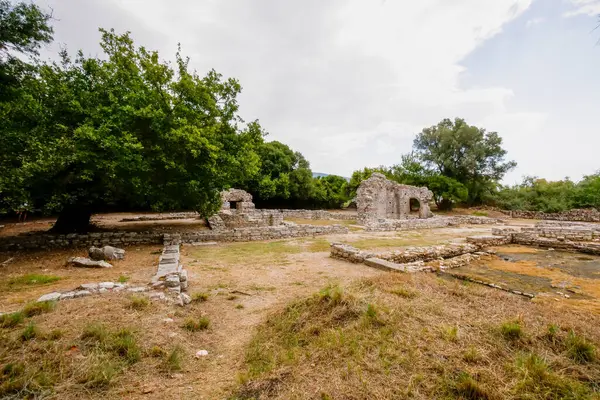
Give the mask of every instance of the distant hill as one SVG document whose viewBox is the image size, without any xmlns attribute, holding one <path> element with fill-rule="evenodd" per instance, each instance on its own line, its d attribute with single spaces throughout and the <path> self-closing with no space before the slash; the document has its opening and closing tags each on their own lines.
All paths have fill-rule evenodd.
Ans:
<svg viewBox="0 0 600 400">
<path fill-rule="evenodd" d="M 322 173 L 318 172 L 313 172 L 312 175 L 314 177 L 325 177 L 333 174 Z M 347 177 L 346 177 L 341 177 L 348 181 L 351 179 Z"/>
</svg>

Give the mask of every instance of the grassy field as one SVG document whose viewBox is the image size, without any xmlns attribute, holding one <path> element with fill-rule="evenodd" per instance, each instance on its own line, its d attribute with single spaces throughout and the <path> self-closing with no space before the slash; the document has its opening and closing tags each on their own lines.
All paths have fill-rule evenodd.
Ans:
<svg viewBox="0 0 600 400">
<path fill-rule="evenodd" d="M 344 288 L 331 286 L 308 298 L 294 302 L 271 316 L 257 331 L 246 351 L 244 368 L 239 377 L 240 385 L 230 399 L 381 399 L 404 398 L 431 399 L 600 399 L 600 365 L 596 348 L 600 339 L 597 329 L 600 319 L 589 315 L 566 314 L 502 293 L 429 276 L 386 275 L 380 278 L 363 280 Z"/>
</svg>

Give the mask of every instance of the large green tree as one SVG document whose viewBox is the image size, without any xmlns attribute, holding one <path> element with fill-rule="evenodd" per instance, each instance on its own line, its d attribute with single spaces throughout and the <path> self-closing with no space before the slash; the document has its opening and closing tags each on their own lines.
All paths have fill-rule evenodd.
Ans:
<svg viewBox="0 0 600 400">
<path fill-rule="evenodd" d="M 80 51 L 73 61 L 64 51 L 61 62 L 40 66 L 37 78 L 26 83 L 28 98 L 15 100 L 8 105 L 8 123 L 0 125 L 1 145 L 12 145 L 11 151 L 20 156 L 1 168 L 11 178 L 0 181 L 0 191 L 5 199 L 4 205 L 11 208 L 23 203 L 60 214 L 54 229 L 59 232 L 82 231 L 88 228 L 91 213 L 107 205 L 149 206 L 155 209 L 194 208 L 206 217 L 219 208 L 219 191 L 231 182 L 246 179 L 258 172 L 259 163 L 254 148 L 262 141 L 261 130 L 256 122 L 244 130 L 238 129 L 237 96 L 242 88 L 235 79 L 224 79 L 213 70 L 203 77 L 189 71 L 188 60 L 177 53 L 174 67 L 160 59 L 157 52 L 134 46 L 129 34 L 118 35 L 112 31 L 102 31 L 101 45 L 105 55 L 100 58 L 86 58 Z M 13 143 L 7 143 L 7 136 Z"/>
<path fill-rule="evenodd" d="M 505 161 L 506 151 L 502 147 L 502 138 L 495 132 L 488 132 L 484 129 L 469 125 L 462 119 L 457 118 L 453 121 L 449 119 L 445 119 L 436 125 L 425 129 L 415 137 L 413 145 L 415 154 L 427 168 L 435 171 L 441 175 L 459 182 L 468 189 L 468 204 L 480 203 L 488 193 L 492 192 L 506 173 L 517 165 L 515 161 Z"/>
</svg>

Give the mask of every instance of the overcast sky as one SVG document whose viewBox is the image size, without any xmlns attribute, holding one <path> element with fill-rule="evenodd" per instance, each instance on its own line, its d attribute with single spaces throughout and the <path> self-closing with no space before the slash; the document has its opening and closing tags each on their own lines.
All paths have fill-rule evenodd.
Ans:
<svg viewBox="0 0 600 400">
<path fill-rule="evenodd" d="M 172 59 L 179 41 L 185 55 L 191 56 L 191 66 L 202 74 L 212 68 L 225 75 L 241 80 L 240 113 L 247 121 L 258 119 L 270 134 L 268 139 L 282 141 L 305 155 L 314 171 L 350 176 L 353 170 L 366 166 L 391 165 L 400 161 L 400 155 L 410 151 L 415 133 L 446 118 L 462 117 L 503 137 L 508 156 L 519 164 L 506 178 L 505 183 L 513 183 L 530 174 L 558 180 L 566 176 L 576 179 L 600 169 L 600 29 L 594 31 L 600 12 L 600 0 L 171 0 L 37 0 L 38 5 L 54 9 L 55 44 L 44 52 L 46 57 L 56 51 L 58 44 L 66 44 L 69 50 L 82 49 L 88 55 L 98 55 L 99 27 L 131 32 L 137 43 L 159 51 L 164 58 Z"/>
</svg>

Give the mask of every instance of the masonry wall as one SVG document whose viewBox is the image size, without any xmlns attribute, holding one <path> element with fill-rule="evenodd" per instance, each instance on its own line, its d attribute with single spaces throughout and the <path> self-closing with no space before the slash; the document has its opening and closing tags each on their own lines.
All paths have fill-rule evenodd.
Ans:
<svg viewBox="0 0 600 400">
<path fill-rule="evenodd" d="M 597 222 L 600 222 L 600 211 L 595 209 L 576 209 L 557 213 L 548 213 L 533 211 L 503 211 L 505 213 L 513 218 L 534 219 L 548 220 L 567 221 Z"/>
<path fill-rule="evenodd" d="M 283 213 L 284 218 L 296 218 L 300 219 L 321 220 L 356 220 L 358 216 L 357 212 L 339 212 L 322 210 L 283 209 L 279 210 Z"/>
<path fill-rule="evenodd" d="M 468 216 L 459 216 L 451 217 L 437 216 L 429 219 L 415 219 L 393 220 L 389 219 L 378 221 L 367 221 L 365 228 L 368 231 L 396 231 L 420 229 L 429 229 L 468 224 L 476 225 L 487 224 L 495 224 L 501 221 L 500 220 L 486 217 Z"/>
<path fill-rule="evenodd" d="M 149 232 L 112 232 L 92 233 L 84 235 L 73 234 L 65 235 L 54 235 L 50 234 L 38 235 L 28 235 L 0 238 L 0 251 L 30 249 L 44 249 L 99 246 L 110 245 L 117 247 L 129 246 L 143 244 L 174 244 L 180 242 L 186 243 L 216 241 L 223 242 L 246 241 L 277 239 L 333 234 L 348 234 L 348 228 L 340 225 L 319 226 L 307 225 L 282 225 L 273 227 L 241 228 L 237 229 L 217 231 L 203 231 L 168 234 Z"/>
</svg>

